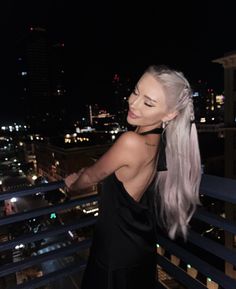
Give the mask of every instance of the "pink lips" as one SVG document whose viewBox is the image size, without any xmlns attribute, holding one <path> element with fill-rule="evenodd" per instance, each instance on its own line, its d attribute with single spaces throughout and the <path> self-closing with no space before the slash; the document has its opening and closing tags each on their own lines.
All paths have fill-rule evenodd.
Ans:
<svg viewBox="0 0 236 289">
<path fill-rule="evenodd" d="M 135 119 L 139 117 L 138 116 L 134 114 L 130 109 L 128 112 L 128 116 L 131 118 Z"/>
</svg>

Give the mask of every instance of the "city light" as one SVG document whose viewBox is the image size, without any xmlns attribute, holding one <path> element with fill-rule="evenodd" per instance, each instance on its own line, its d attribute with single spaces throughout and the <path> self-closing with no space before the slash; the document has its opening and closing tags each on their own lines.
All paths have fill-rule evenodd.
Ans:
<svg viewBox="0 0 236 289">
<path fill-rule="evenodd" d="M 68 233 L 73 239 L 74 235 L 71 231 L 68 231 Z"/>
<path fill-rule="evenodd" d="M 50 215 L 50 219 L 56 219 L 56 213 L 51 213 Z"/>
<path fill-rule="evenodd" d="M 20 245 L 16 245 L 15 248 L 17 250 L 25 247 L 25 245 L 23 244 L 18 244 Z"/>
</svg>

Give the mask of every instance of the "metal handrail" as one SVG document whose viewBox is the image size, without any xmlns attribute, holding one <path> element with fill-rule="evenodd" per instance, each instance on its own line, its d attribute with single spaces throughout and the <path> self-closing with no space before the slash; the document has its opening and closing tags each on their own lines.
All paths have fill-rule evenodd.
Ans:
<svg viewBox="0 0 236 289">
<path fill-rule="evenodd" d="M 231 278 L 215 267 L 171 240 L 164 236 L 158 235 L 158 243 L 172 254 L 185 262 L 190 264 L 203 274 L 210 277 L 216 282 L 224 288 L 236 288 L 236 280 Z M 13 248 L 20 243 L 28 243 L 52 236 L 56 236 L 68 231 L 89 226 L 94 225 L 96 221 L 96 217 L 90 217 L 77 221 L 73 221 L 68 224 L 53 227 L 41 232 L 24 234 L 17 238 L 0 243 L 0 251 L 8 250 Z M 219 200 L 236 204 L 236 180 L 207 175 L 203 175 L 200 189 L 201 195 Z M 0 218 L 0 226 L 17 222 L 31 218 L 45 215 L 63 210 L 72 208 L 76 206 L 99 200 L 99 195 L 90 195 L 55 205 L 40 208 Z M 3 276 L 10 273 L 18 271 L 44 260 L 49 260 L 65 256 L 89 247 L 91 241 L 88 239 L 78 243 L 69 245 L 63 248 L 38 256 L 30 257 L 22 261 L 7 265 L 2 266 L 0 276 Z M 232 264 L 236 265 L 236 253 L 233 251 L 191 230 L 190 229 L 188 241 L 199 248 L 223 259 Z M 188 273 L 174 265 L 172 262 L 165 257 L 158 254 L 157 259 L 158 264 L 177 279 L 190 288 L 206 288 L 200 282 L 190 277 Z M 207 211 L 204 207 L 200 207 L 195 213 L 194 218 L 209 224 L 213 226 L 221 228 L 231 233 L 236 234 L 236 226 L 234 222 Z M 38 286 L 47 284 L 51 280 L 55 280 L 61 278 L 67 274 L 84 269 L 85 263 L 81 264 L 80 268 L 77 264 L 76 267 L 70 266 L 60 270 L 43 276 L 16 286 L 15 289 L 22 289 L 37 288 Z M 38 192 L 47 192 L 64 187 L 64 182 L 60 181 L 37 186 L 33 186 L 27 189 L 18 191 L 2 192 L 0 195 L 0 200 L 8 199 L 15 197 L 29 196 Z"/>
</svg>

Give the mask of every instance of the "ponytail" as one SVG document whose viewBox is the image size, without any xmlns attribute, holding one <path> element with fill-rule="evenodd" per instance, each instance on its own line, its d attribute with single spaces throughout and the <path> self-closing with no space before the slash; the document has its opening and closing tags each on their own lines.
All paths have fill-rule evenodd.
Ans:
<svg viewBox="0 0 236 289">
<path fill-rule="evenodd" d="M 147 72 L 152 73 L 156 79 L 161 82 L 166 93 L 167 104 L 169 104 L 169 108 L 178 112 L 177 116 L 169 122 L 164 131 L 166 135 L 166 149 L 165 147 L 167 171 L 158 171 L 155 182 L 155 200 L 160 202 L 160 204 L 155 203 L 156 211 L 156 215 L 158 223 L 165 227 L 170 238 L 173 239 L 178 235 L 182 235 L 186 241 L 189 222 L 198 204 L 200 204 L 199 197 L 199 189 L 201 178 L 201 164 L 199 147 L 196 126 L 194 122 L 194 117 L 192 96 L 192 92 L 188 82 L 182 73 L 167 68 L 151 66 Z M 161 208 L 158 211 L 157 207 Z"/>
</svg>

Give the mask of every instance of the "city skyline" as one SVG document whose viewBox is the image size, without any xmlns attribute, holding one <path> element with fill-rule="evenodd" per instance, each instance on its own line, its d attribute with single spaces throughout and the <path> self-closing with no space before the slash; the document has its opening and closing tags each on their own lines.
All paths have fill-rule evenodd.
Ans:
<svg viewBox="0 0 236 289">
<path fill-rule="evenodd" d="M 50 41 L 55 42 L 60 41 L 64 43 L 66 52 L 66 70 L 68 81 L 69 101 L 73 107 L 75 102 L 90 103 L 110 103 L 112 90 L 111 85 L 113 74 L 118 73 L 124 76 L 137 78 L 149 64 L 166 64 L 177 69 L 182 70 L 191 82 L 201 79 L 208 82 L 213 89 L 223 90 L 223 68 L 218 64 L 211 62 L 215 59 L 221 57 L 228 52 L 236 49 L 236 44 L 233 38 L 233 10 L 229 5 L 208 2 L 188 5 L 180 4 L 170 7 L 166 4 L 161 4 L 158 9 L 151 5 L 140 6 L 136 5 L 130 8 L 118 4 L 114 5 L 104 3 L 86 4 L 78 8 L 72 3 L 68 4 L 62 0 L 55 3 L 51 1 L 42 1 L 38 3 L 10 1 L 5 17 L 6 21 L 7 50 L 5 59 L 6 65 L 5 75 L 6 79 L 3 83 L 3 101 L 2 118 L 8 115 L 13 115 L 17 109 L 8 107 L 18 98 L 15 82 L 17 72 L 16 65 L 16 59 L 19 55 L 17 45 L 25 35 L 30 26 L 41 26 L 47 29 Z"/>
<path fill-rule="evenodd" d="M 177 287 L 176 280 L 180 283 L 179 287 L 236 288 L 235 224 L 236 150 L 236 102 L 235 98 L 236 82 L 236 54 L 221 61 L 229 66 L 225 69 L 225 95 L 216 95 L 212 89 L 222 91 L 224 83 L 224 70 L 222 65 L 211 62 L 236 48 L 234 37 L 234 9 L 232 4 L 226 2 L 218 4 L 212 1 L 199 2 L 193 1 L 187 6 L 182 3 L 168 1 L 164 3 L 156 1 L 157 7 L 147 2 L 129 8 L 119 2 L 111 4 L 86 2 L 57 0 L 26 1 L 8 0 L 1 27 L 4 31 L 1 73 L 2 73 L 0 122 L 1 126 L 0 150 L 1 232 L 0 239 L 1 265 L 0 288 L 16 286 L 62 288 L 78 288 L 87 259 L 94 225 L 99 214 L 99 196 L 102 191 L 102 182 L 95 184 L 77 196 L 71 196 L 65 189 L 63 179 L 71 173 L 94 164 L 127 128 L 125 111 L 127 88 L 133 84 L 128 78 L 137 79 L 148 64 L 166 64 L 183 71 L 192 84 L 197 83 L 199 88 L 193 95 L 195 114 L 195 123 L 191 130 L 197 125 L 202 172 L 199 208 L 190 223 L 187 243 L 179 238 L 173 242 L 158 230 L 156 235 L 157 265 L 156 276 L 162 286 Z M 15 117 L 29 111 L 31 124 L 15 122 Z M 68 121 L 68 109 L 77 117 L 81 108 L 85 116 L 74 123 Z M 93 103 L 111 105 L 101 113 L 100 106 Z M 119 213 L 126 217 L 129 207 L 125 206 Z M 144 205 L 149 202 L 145 194 Z M 43 32 L 39 38 L 36 30 Z M 65 64 L 60 57 L 62 51 Z M 68 131 L 67 122 L 72 124 Z"/>
</svg>

